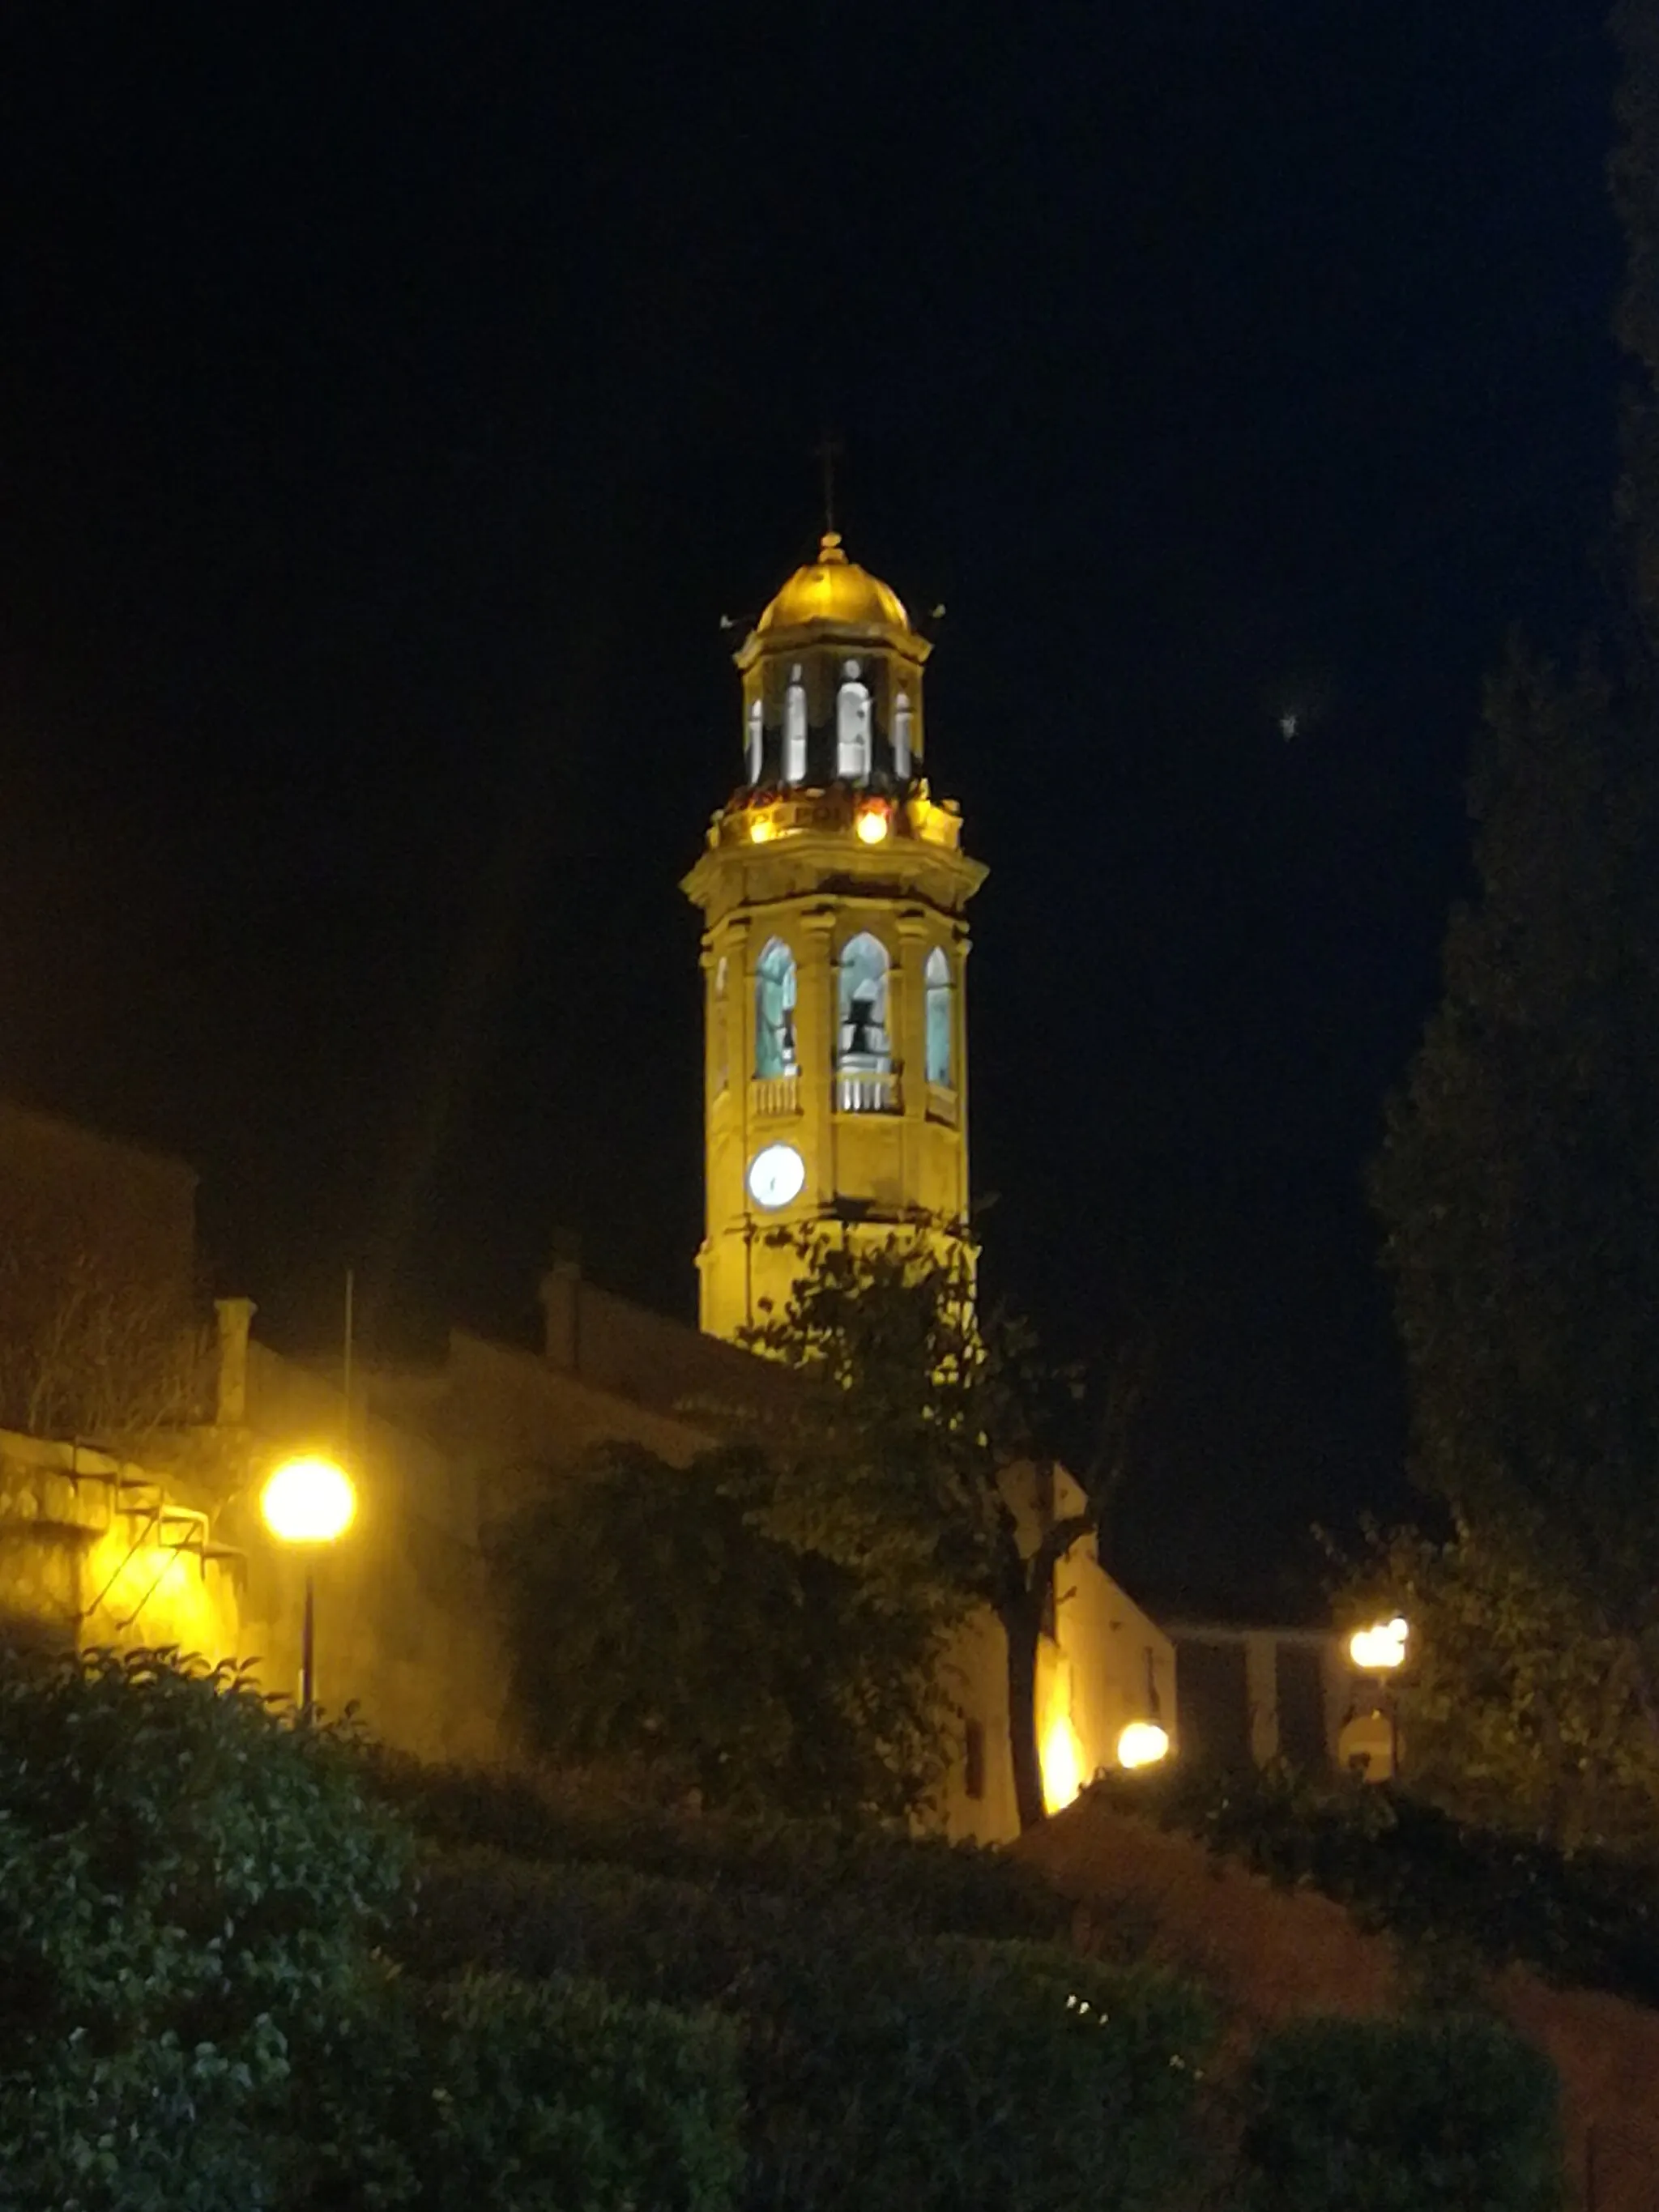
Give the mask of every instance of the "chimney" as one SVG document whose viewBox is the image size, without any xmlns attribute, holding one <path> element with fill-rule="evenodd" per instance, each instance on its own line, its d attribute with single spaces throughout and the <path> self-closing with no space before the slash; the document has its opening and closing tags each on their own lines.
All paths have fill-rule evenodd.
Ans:
<svg viewBox="0 0 1659 2212">
<path fill-rule="evenodd" d="M 252 1298 L 226 1297 L 215 1300 L 217 1335 L 217 1364 L 215 1420 L 219 1426 L 246 1426 L 250 1324 L 257 1308 Z"/>
<path fill-rule="evenodd" d="M 569 1374 L 580 1372 L 580 1312 L 581 1271 L 579 1239 L 573 1231 L 560 1230 L 554 1233 L 552 1260 L 538 1286 L 544 1317 L 544 1356 L 549 1365 Z"/>
</svg>

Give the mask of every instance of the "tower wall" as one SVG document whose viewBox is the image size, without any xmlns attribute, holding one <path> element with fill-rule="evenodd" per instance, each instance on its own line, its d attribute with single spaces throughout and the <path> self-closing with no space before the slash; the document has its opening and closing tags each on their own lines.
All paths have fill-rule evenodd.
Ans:
<svg viewBox="0 0 1659 2212">
<path fill-rule="evenodd" d="M 901 602 L 826 541 L 819 563 L 797 573 L 738 652 L 746 781 L 713 820 L 705 851 L 684 885 L 704 916 L 706 1222 L 699 1262 L 702 1328 L 735 1338 L 787 1304 L 804 1230 L 882 1241 L 897 1231 L 961 1235 L 969 1212 L 965 908 L 986 871 L 960 850 L 960 815 L 933 799 L 921 772 L 922 669 L 930 647 L 910 631 Z M 842 756 L 839 700 L 845 686 L 867 688 L 872 701 L 870 740 L 855 759 Z M 790 689 L 797 689 L 805 734 L 792 752 L 787 719 Z"/>
</svg>

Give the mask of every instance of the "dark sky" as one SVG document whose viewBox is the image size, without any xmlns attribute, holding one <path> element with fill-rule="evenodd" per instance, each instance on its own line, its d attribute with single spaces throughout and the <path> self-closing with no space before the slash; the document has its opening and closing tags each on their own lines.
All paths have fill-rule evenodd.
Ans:
<svg viewBox="0 0 1659 2212">
<path fill-rule="evenodd" d="M 676 885 L 739 767 L 737 690 L 719 617 L 752 615 L 814 542 L 812 444 L 827 422 L 846 440 L 842 513 L 851 550 L 918 606 L 948 604 L 930 683 L 930 767 L 988 862 L 970 980 L 975 1159 L 991 1269 L 1065 1348 L 1087 1348 L 1125 1281 L 1147 1287 L 1166 1338 L 1156 1456 L 1128 1516 L 1141 1571 L 1191 1588 L 1395 1485 L 1403 1439 L 1398 1380 L 1358 1178 L 1433 992 L 1439 934 L 1468 866 L 1461 787 L 1484 672 L 1512 622 L 1566 651 L 1595 613 L 1619 374 L 1607 328 L 1620 252 L 1603 186 L 1612 57 L 1584 0 L 1124 0 L 1124 5 L 726 7 L 25 5 L 0 33 L 0 1085 L 191 1158 L 215 1286 L 252 1292 L 278 1341 L 322 1336 L 353 1261 L 382 1338 L 451 1316 L 519 1328 L 556 1224 L 577 1228 L 595 1278 L 689 1316 L 702 1157 L 696 925 Z"/>
</svg>

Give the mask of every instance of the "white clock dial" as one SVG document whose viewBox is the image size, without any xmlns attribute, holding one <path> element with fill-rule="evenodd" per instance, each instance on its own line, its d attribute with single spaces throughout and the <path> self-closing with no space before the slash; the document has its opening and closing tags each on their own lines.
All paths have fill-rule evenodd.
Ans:
<svg viewBox="0 0 1659 2212">
<path fill-rule="evenodd" d="M 771 1210 L 788 1204 L 803 1188 L 805 1177 L 805 1164 L 799 1152 L 790 1145 L 780 1143 L 766 1146 L 751 1160 L 747 1178 L 750 1194 L 757 1205 Z"/>
</svg>

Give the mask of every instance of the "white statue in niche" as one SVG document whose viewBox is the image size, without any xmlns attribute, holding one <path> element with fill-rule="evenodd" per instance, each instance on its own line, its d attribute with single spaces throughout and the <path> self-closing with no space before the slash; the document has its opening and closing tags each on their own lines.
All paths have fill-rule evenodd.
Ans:
<svg viewBox="0 0 1659 2212">
<path fill-rule="evenodd" d="M 747 767 L 749 784 L 752 787 L 760 783 L 763 769 L 763 709 L 762 702 L 757 698 L 750 706 L 748 715 L 747 742 Z"/>
</svg>

